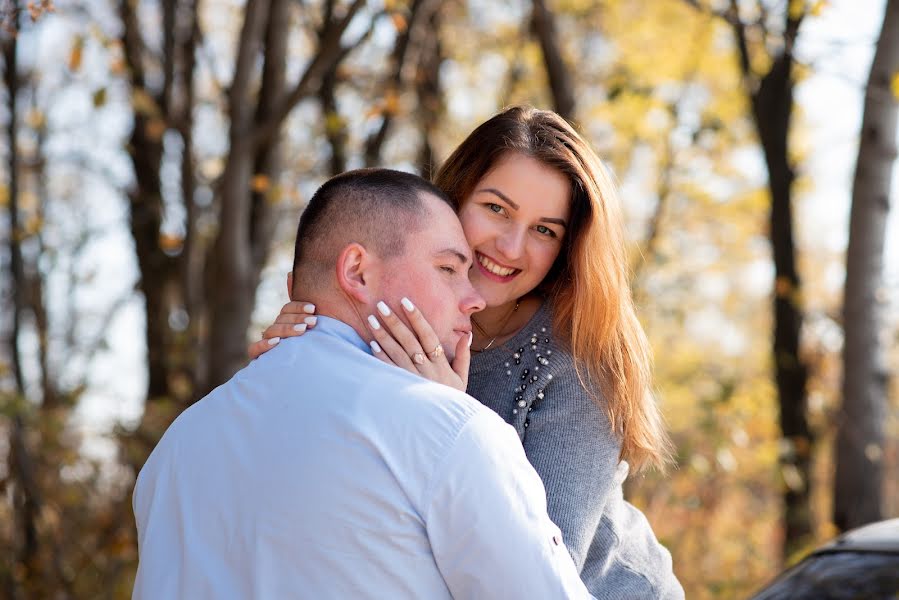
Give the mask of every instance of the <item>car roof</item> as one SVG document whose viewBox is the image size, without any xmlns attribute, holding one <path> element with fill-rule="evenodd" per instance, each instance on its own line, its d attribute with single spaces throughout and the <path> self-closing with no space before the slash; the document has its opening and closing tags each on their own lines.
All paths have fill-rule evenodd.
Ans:
<svg viewBox="0 0 899 600">
<path fill-rule="evenodd" d="M 812 554 L 818 554 L 840 552 L 874 552 L 899 553 L 899 518 L 895 518 L 870 524 L 844 533 L 831 542 L 817 550 Z"/>
</svg>

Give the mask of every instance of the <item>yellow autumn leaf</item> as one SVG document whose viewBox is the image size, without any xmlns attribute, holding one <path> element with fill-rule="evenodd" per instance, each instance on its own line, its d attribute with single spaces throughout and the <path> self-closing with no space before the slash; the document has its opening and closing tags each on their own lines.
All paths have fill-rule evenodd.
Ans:
<svg viewBox="0 0 899 600">
<path fill-rule="evenodd" d="M 27 189 L 19 191 L 18 204 L 21 211 L 34 211 L 39 207 L 41 200 L 39 196 L 33 191 Z"/>
<path fill-rule="evenodd" d="M 121 75 L 125 73 L 126 69 L 126 64 L 124 60 L 121 56 L 114 56 L 110 61 L 110 73 L 113 75 Z"/>
<path fill-rule="evenodd" d="M 789 16 L 793 19 L 797 19 L 801 17 L 806 11 L 806 0 L 789 0 Z"/>
<path fill-rule="evenodd" d="M 400 97 L 395 89 L 391 88 L 385 94 L 383 100 L 384 112 L 388 114 L 396 114 L 399 112 L 400 104 Z"/>
<path fill-rule="evenodd" d="M 273 185 L 268 191 L 265 195 L 265 199 L 268 204 L 275 205 L 280 204 L 284 199 L 287 195 L 283 185 Z"/>
<path fill-rule="evenodd" d="M 81 35 L 75 38 L 75 39 L 69 54 L 68 68 L 72 71 L 78 71 L 82 65 L 84 44 L 84 39 Z"/>
<path fill-rule="evenodd" d="M 776 278 L 775 285 L 775 290 L 776 296 L 782 298 L 787 296 L 791 294 L 793 287 L 792 283 L 788 277 L 781 276 Z"/>
<path fill-rule="evenodd" d="M 43 227 L 44 221 L 39 215 L 32 214 L 25 223 L 23 228 L 23 232 L 26 236 L 30 236 L 39 233 Z"/>
<path fill-rule="evenodd" d="M 345 119 L 340 115 L 334 111 L 330 111 L 325 116 L 325 129 L 330 133 L 335 133 L 341 131 L 345 125 Z"/>
<path fill-rule="evenodd" d="M 38 109 L 32 109 L 26 114 L 25 121 L 29 128 L 36 130 L 43 129 L 46 124 L 46 117 L 44 112 Z"/>
<path fill-rule="evenodd" d="M 812 5 L 809 12 L 813 16 L 820 16 L 824 9 L 827 8 L 830 3 L 829 0 L 816 0 Z"/>
<path fill-rule="evenodd" d="M 184 241 L 181 236 L 169 233 L 161 233 L 159 237 L 159 246 L 164 252 L 169 253 L 176 252 L 182 248 Z"/>
<path fill-rule="evenodd" d="M 151 140 L 158 141 L 163 137 L 167 128 L 166 123 L 162 118 L 150 118 L 145 125 L 144 130 L 146 134 Z"/>
<path fill-rule="evenodd" d="M 159 107 L 154 98 L 145 90 L 141 88 L 132 90 L 131 101 L 132 105 L 136 112 L 140 113 L 147 116 L 157 116 L 160 112 Z"/>
<path fill-rule="evenodd" d="M 105 105 L 107 97 L 107 91 L 105 87 L 99 89 L 94 92 L 92 98 L 93 104 L 95 108 L 99 108 Z"/>
<path fill-rule="evenodd" d="M 401 33 L 405 32 L 408 26 L 407 19 L 401 14 L 397 12 L 391 13 L 391 19 L 395 28 L 397 32 Z"/>
<path fill-rule="evenodd" d="M 891 89 L 894 96 L 899 101 L 899 70 L 893 76 L 891 82 Z"/>
<path fill-rule="evenodd" d="M 259 193 L 264 193 L 269 189 L 270 185 L 270 181 L 269 177 L 263 174 L 257 174 L 252 178 L 251 183 L 251 188 L 254 192 Z"/>
</svg>

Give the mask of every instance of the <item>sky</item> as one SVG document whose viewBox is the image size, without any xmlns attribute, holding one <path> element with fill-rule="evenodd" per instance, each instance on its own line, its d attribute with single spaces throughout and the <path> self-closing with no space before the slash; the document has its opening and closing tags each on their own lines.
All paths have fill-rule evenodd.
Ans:
<svg viewBox="0 0 899 600">
<path fill-rule="evenodd" d="M 804 169 L 814 182 L 814 189 L 803 197 L 798 206 L 797 221 L 804 236 L 803 243 L 812 249 L 817 244 L 824 244 L 828 249 L 842 251 L 847 244 L 850 197 L 862 115 L 863 93 L 881 24 L 884 5 L 882 0 L 843 0 L 829 2 L 821 16 L 812 20 L 807 28 L 803 28 L 797 53 L 801 61 L 814 66 L 813 75 L 798 87 L 796 99 L 803 112 L 807 126 L 809 154 Z M 899 209 L 895 200 L 899 193 L 899 169 L 893 168 L 892 207 L 888 223 L 885 283 L 890 289 L 893 312 L 899 307 Z M 842 285 L 842 273 L 835 275 L 838 284 Z M 818 235 L 822 230 L 828 235 Z"/>
</svg>

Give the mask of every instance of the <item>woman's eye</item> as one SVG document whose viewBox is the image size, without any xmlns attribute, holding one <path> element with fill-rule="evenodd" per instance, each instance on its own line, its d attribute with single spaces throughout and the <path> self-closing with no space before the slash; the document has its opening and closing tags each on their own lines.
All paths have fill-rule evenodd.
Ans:
<svg viewBox="0 0 899 600">
<path fill-rule="evenodd" d="M 455 268 L 451 266 L 443 266 L 439 268 L 445 272 L 452 274 L 454 274 L 457 272 Z"/>
<path fill-rule="evenodd" d="M 555 232 L 551 229 L 547 227 L 542 225 L 538 225 L 535 229 L 539 232 L 538 233 L 552 237 L 557 237 Z"/>
<path fill-rule="evenodd" d="M 490 210 L 495 213 L 500 214 L 504 211 L 503 207 L 495 203 L 488 203 L 487 205 Z"/>
</svg>

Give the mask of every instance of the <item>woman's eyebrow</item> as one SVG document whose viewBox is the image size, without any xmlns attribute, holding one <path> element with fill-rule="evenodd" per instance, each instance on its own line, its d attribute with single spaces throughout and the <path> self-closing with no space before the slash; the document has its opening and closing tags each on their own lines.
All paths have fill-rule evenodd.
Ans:
<svg viewBox="0 0 899 600">
<path fill-rule="evenodd" d="M 541 217 L 539 221 L 557 224 L 567 229 L 567 224 L 564 219 L 547 217 Z"/>
<path fill-rule="evenodd" d="M 494 194 L 508 204 L 512 209 L 517 210 L 521 207 L 500 191 L 494 188 L 483 188 L 476 191 L 479 193 L 483 192 L 490 193 Z"/>
</svg>

